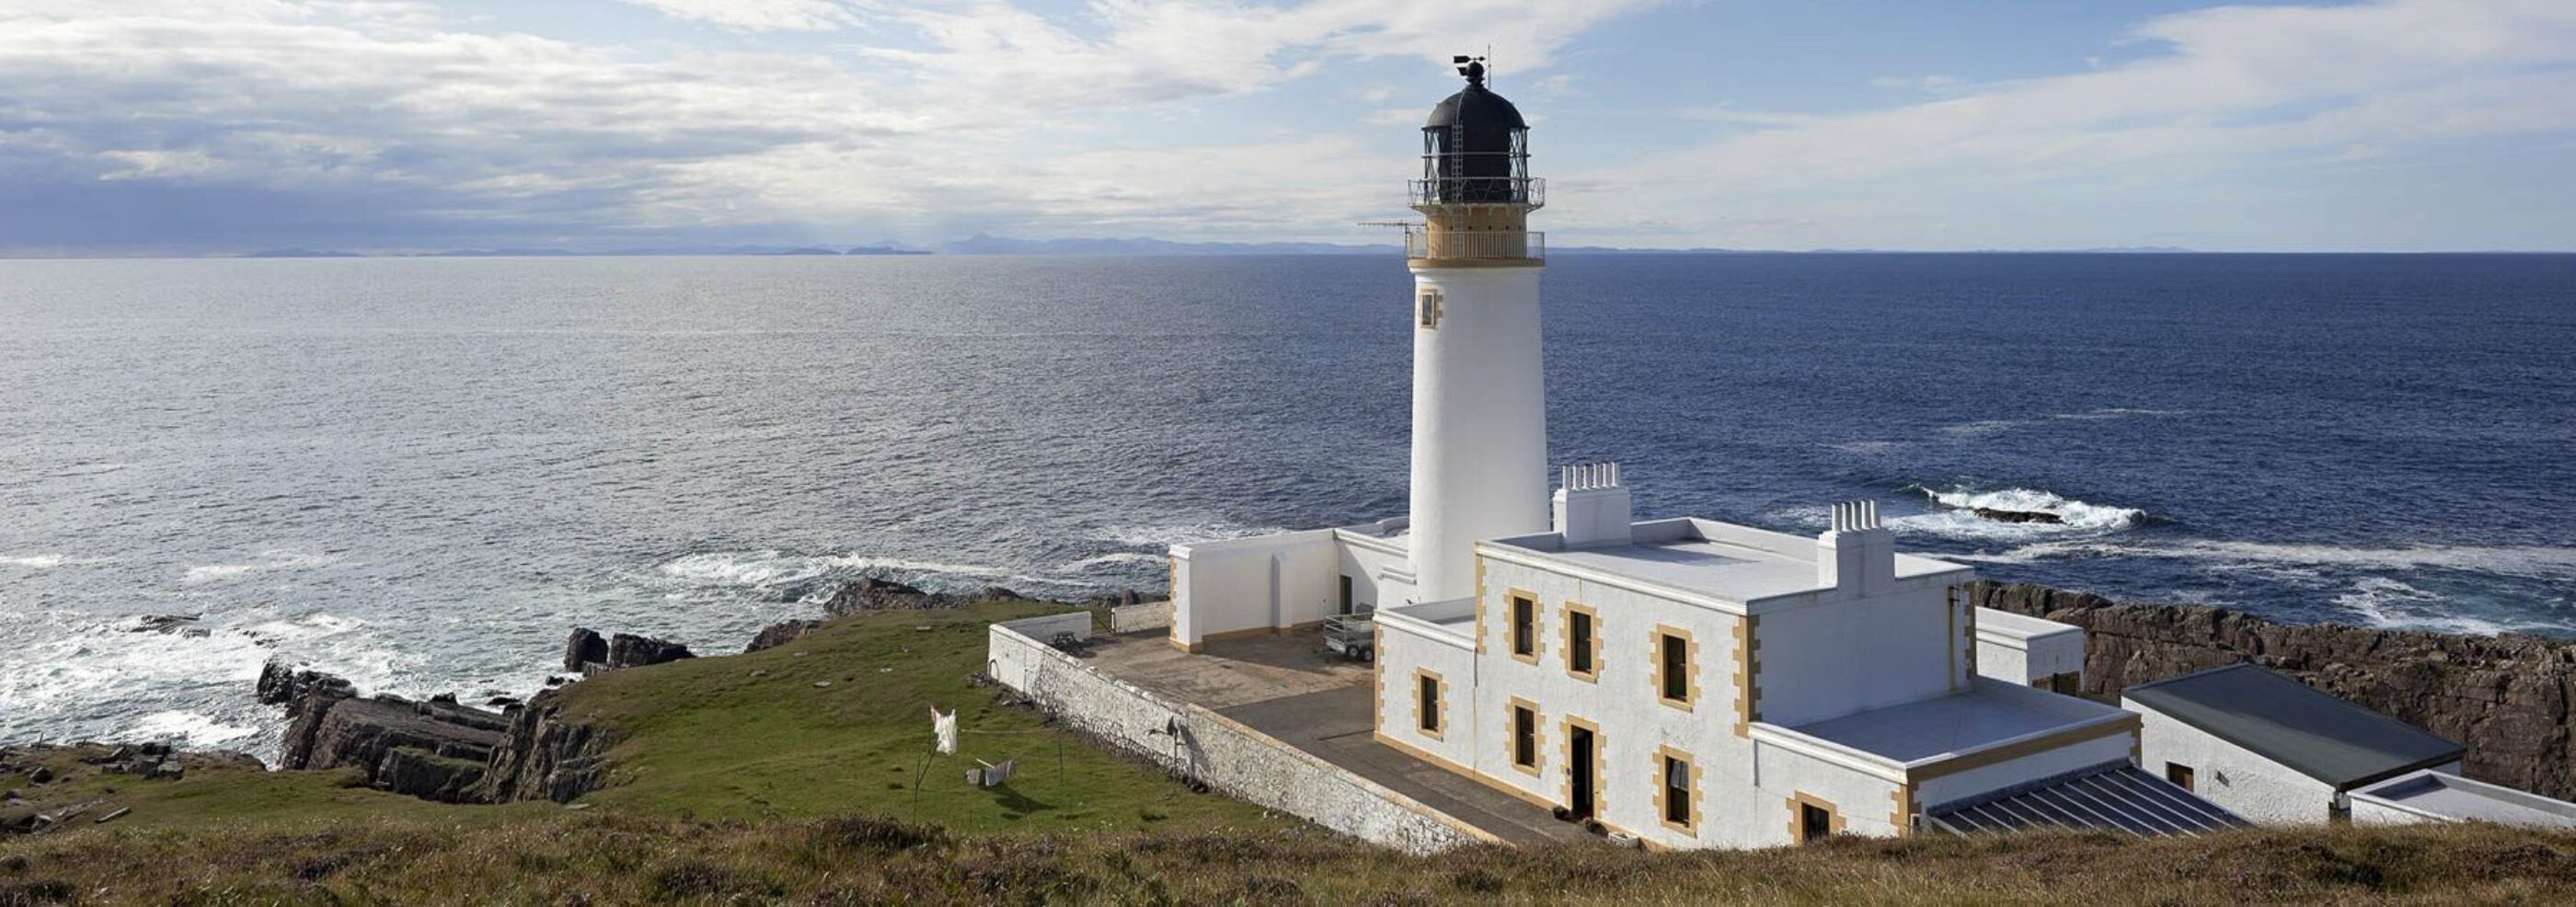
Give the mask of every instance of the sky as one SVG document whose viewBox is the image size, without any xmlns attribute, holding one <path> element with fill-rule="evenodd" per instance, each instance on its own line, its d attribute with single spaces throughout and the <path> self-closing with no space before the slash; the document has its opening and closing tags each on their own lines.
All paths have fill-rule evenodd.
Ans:
<svg viewBox="0 0 2576 907">
<path fill-rule="evenodd" d="M 2576 250 L 2576 0 L 2447 0 L 2223 6 L 2176 2 L 1575 0 L 437 0 L 0 0 L 0 255 L 224 254 L 287 247 L 390 251 L 509 247 L 600 249 L 679 245 L 936 243 L 981 233 L 1024 238 L 1153 237 L 1183 241 L 1391 242 L 1364 222 L 1401 219 L 1424 114 L 1458 86 L 1450 55 L 1489 52 L 1498 89 L 1532 121 L 1533 172 L 1550 180 L 1550 206 L 1534 218 L 1553 244 L 1685 248 L 2065 249 L 2144 246 L 2257 251 Z"/>
</svg>

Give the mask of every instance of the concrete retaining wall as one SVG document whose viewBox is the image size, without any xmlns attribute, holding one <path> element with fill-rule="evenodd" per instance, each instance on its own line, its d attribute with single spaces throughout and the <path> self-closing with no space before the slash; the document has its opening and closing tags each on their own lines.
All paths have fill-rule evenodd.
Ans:
<svg viewBox="0 0 2576 907">
<path fill-rule="evenodd" d="M 1121 634 L 1149 629 L 1163 629 L 1171 627 L 1173 610 L 1172 603 L 1168 601 L 1150 602 L 1136 605 L 1115 607 L 1111 609 L 1111 632 Z"/>
<path fill-rule="evenodd" d="M 1332 830 L 1413 853 L 1430 853 L 1469 843 L 1498 841 L 1493 836 L 1207 709 L 1169 699 L 1087 668 L 1080 660 L 1048 646 L 1009 621 L 989 628 L 989 670 L 994 680 L 1033 699 L 1041 708 L 1173 771 L 1201 781 L 1219 791 L 1254 804 L 1302 816 Z"/>
</svg>

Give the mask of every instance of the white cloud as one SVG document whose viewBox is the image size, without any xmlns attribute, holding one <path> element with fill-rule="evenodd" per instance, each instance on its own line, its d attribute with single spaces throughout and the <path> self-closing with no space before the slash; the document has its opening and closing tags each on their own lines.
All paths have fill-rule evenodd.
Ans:
<svg viewBox="0 0 2576 907">
<path fill-rule="evenodd" d="M 786 30 L 809 31 L 837 29 L 860 22 L 855 5 L 837 0 L 621 0 L 627 3 L 653 8 L 672 18 L 749 31 Z"/>
<path fill-rule="evenodd" d="M 2090 71 L 2021 81 L 1957 86 L 1943 99 L 1846 115 L 1819 116 L 1699 109 L 1689 114 L 1757 129 L 1579 178 L 1596 193 L 1635 199 L 1663 218 L 1692 210 L 1750 211 L 1820 223 L 1849 235 L 1879 217 L 1883 226 L 1931 225 L 1908 210 L 1999 211 L 2047 197 L 2047 187 L 2117 184 L 2152 196 L 2156 184 L 2186 182 L 2293 154 L 2324 163 L 2368 150 L 2455 137 L 2576 129 L 2576 16 L 2576 5 L 2557 0 L 2404 0 L 2355 7 L 2226 7 L 2156 18 L 2136 28 L 2135 38 L 2164 52 Z M 1850 205 L 1851 193 L 1872 193 L 1876 204 Z"/>
</svg>

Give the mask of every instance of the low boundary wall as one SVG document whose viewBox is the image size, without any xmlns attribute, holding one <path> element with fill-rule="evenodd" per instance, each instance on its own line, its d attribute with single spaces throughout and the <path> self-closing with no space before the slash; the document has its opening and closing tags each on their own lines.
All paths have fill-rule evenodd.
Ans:
<svg viewBox="0 0 2576 907">
<path fill-rule="evenodd" d="M 989 630 L 989 676 L 1079 728 L 1224 793 L 1264 807 L 1304 817 L 1332 830 L 1413 853 L 1431 853 L 1475 842 L 1501 843 L 1499 838 L 1201 706 L 1174 701 L 1089 668 L 1077 658 L 1047 645 L 1020 628 L 1038 619 L 993 624 Z"/>
</svg>

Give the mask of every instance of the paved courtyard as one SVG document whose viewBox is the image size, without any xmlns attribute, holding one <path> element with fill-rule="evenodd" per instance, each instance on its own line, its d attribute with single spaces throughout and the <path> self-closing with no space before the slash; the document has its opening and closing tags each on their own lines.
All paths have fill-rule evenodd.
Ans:
<svg viewBox="0 0 2576 907">
<path fill-rule="evenodd" d="M 1373 668 L 1323 651 L 1320 634 L 1312 632 L 1260 636 L 1211 644 L 1203 654 L 1191 655 L 1171 646 L 1162 630 L 1094 637 L 1089 667 L 1162 695 L 1199 705 L 1513 843 L 1599 841 L 1573 824 L 1555 820 L 1546 810 L 1378 743 L 1372 737 Z"/>
</svg>

